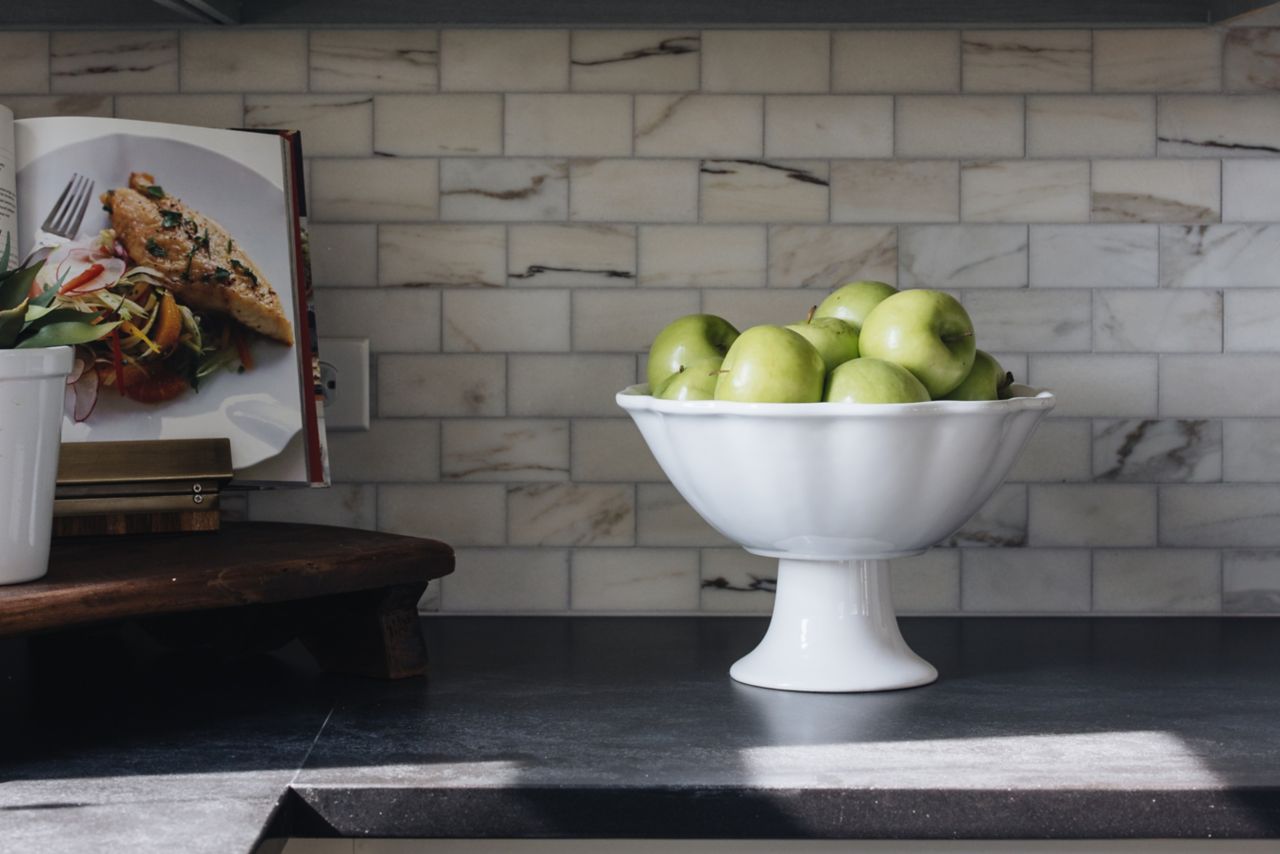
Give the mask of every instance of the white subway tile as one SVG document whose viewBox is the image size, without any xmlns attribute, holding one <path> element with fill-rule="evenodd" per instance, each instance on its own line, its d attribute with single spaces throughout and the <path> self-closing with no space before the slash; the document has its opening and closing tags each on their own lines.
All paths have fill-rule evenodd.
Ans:
<svg viewBox="0 0 1280 854">
<path fill-rule="evenodd" d="M 322 288 L 315 292 L 315 309 L 319 334 L 327 338 L 342 337 L 369 338 L 372 353 L 438 351 L 440 343 L 440 298 L 438 293 L 419 289 Z"/>
<path fill-rule="evenodd" d="M 1216 222 L 1220 217 L 1220 172 L 1218 164 L 1212 161 L 1136 160 L 1104 160 L 1094 162 L 1092 169 L 1092 211 L 1094 222 Z"/>
<path fill-rule="evenodd" d="M 595 224 L 580 225 L 529 224 L 510 226 L 507 283 L 514 286 L 632 286 L 636 279 L 636 228 L 632 226 Z"/>
<path fill-rule="evenodd" d="M 1157 538 L 1157 504 L 1155 490 L 1152 486 L 1133 484 L 1054 484 L 1050 485 L 1030 485 L 1029 490 L 1029 540 L 1033 546 L 1154 546 Z"/>
<path fill-rule="evenodd" d="M 846 282 L 862 279 L 868 279 L 895 283 L 897 276 L 897 232 L 893 226 L 854 226 L 772 226 L 769 230 L 769 285 L 776 287 L 809 287 L 831 290 Z"/>
<path fill-rule="evenodd" d="M 659 160 L 579 160 L 572 163 L 570 213 L 571 219 L 583 221 L 679 222 L 697 220 L 698 166 L 697 161 Z"/>
<path fill-rule="evenodd" d="M 443 293 L 443 350 L 457 352 L 557 352 L 570 350 L 570 292 L 562 290 L 504 290 L 481 289 L 450 290 Z"/>
<path fill-rule="evenodd" d="M 966 30 L 962 36 L 963 83 L 965 92 L 1061 92 L 1088 91 L 1091 83 L 1091 33 L 1087 30 L 1042 30 Z"/>
<path fill-rule="evenodd" d="M 864 31 L 833 31 L 832 90 L 838 92 L 957 92 L 960 87 L 960 59 L 959 32 L 954 30 Z"/>
<path fill-rule="evenodd" d="M 1088 611 L 1090 607 L 1090 555 L 1085 549 L 989 549 L 962 551 L 961 600 L 963 611 L 981 613 L 1067 613 Z"/>
<path fill-rule="evenodd" d="M 1030 286 L 1035 287 L 1154 287 L 1157 283 L 1158 261 L 1157 247 L 1158 231 L 1156 225 L 1035 225 L 1030 228 Z"/>
<path fill-rule="evenodd" d="M 1227 91 L 1238 92 L 1273 92 L 1280 88 L 1280 67 L 1275 60 L 1280 54 L 1280 27 L 1235 27 L 1227 30 L 1224 57 L 1224 84 Z"/>
<path fill-rule="evenodd" d="M 373 485 L 353 484 L 336 484 L 324 489 L 283 489 L 252 491 L 246 493 L 248 504 L 248 518 L 255 521 L 267 521 L 315 524 L 370 530 L 376 527 L 376 489 Z"/>
<path fill-rule="evenodd" d="M 1032 290 L 999 288 L 966 291 L 962 301 L 974 324 L 978 345 L 987 350 L 1023 352 L 1089 352 L 1091 342 L 1091 318 L 1089 301 L 1076 290 Z"/>
<path fill-rule="evenodd" d="M 400 95 L 379 95 L 374 98 L 373 127 L 373 148 L 378 155 L 407 156 L 430 156 L 501 155 L 502 149 L 503 97 L 498 94 L 454 94 Z"/>
<path fill-rule="evenodd" d="M 1023 225 L 925 225 L 899 227 L 900 287 L 952 288 L 957 287 L 1021 287 L 1027 285 L 1027 227 Z"/>
<path fill-rule="evenodd" d="M 1280 335 L 1276 334 L 1280 327 L 1280 290 L 1231 290 L 1225 293 L 1225 316 L 1224 320 L 1225 349 L 1229 351 L 1280 351 Z"/>
<path fill-rule="evenodd" d="M 1247 287 L 1275 287 L 1276 270 L 1280 268 L 1280 224 L 1250 225 L 1162 226 L 1160 232 L 1161 287 L 1205 287 L 1224 288 Z"/>
<path fill-rule="evenodd" d="M 617 416 L 619 411 L 614 398 L 616 393 L 636 382 L 636 362 L 631 355 L 517 355 L 509 357 L 509 410 L 511 415 L 524 416 Z"/>
<path fill-rule="evenodd" d="M 313 283 L 318 287 L 337 286 L 370 286 L 376 284 L 377 254 L 377 234 L 375 225 L 329 225 L 318 223 L 308 223 L 307 235 Z"/>
<path fill-rule="evenodd" d="M 1119 482 L 1195 482 L 1218 481 L 1222 475 L 1222 422 L 1201 420 L 1148 420 L 1098 420 L 1093 425 L 1093 475 L 1096 480 Z"/>
<path fill-rule="evenodd" d="M 567 421 L 542 419 L 484 418 L 480 419 L 450 419 L 442 422 L 442 476 L 445 480 L 517 482 L 567 480 L 569 473 L 569 427 Z"/>
<path fill-rule="evenodd" d="M 340 158 L 311 160 L 310 208 L 314 219 L 323 222 L 378 222 L 434 219 L 437 214 L 437 170 L 435 160 L 387 158 L 353 159 Z"/>
<path fill-rule="evenodd" d="M 1155 133 L 1156 123 L 1155 99 L 1151 96 L 1062 95 L 1058 96 L 1034 96 L 1027 99 L 1027 155 L 1033 157 L 1139 157 L 1154 155 L 1156 145 Z"/>
<path fill-rule="evenodd" d="M 581 290 L 573 294 L 573 346 L 576 351 L 619 352 L 647 351 L 655 336 L 674 319 L 699 312 L 699 294 L 692 290 L 614 290 Z"/>
<path fill-rule="evenodd" d="M 1227 160 L 1222 163 L 1222 219 L 1227 222 L 1263 222 L 1280 220 L 1280 160 Z"/>
<path fill-rule="evenodd" d="M 1091 426 L 1089 421 L 1081 419 L 1053 419 L 1040 422 L 1008 477 L 1010 481 L 1047 482 L 1087 481 L 1091 476 Z"/>
<path fill-rule="evenodd" d="M 963 163 L 961 167 L 961 220 L 973 222 L 1088 222 L 1090 211 L 1089 164 L 1083 161 L 1021 161 L 980 161 Z"/>
<path fill-rule="evenodd" d="M 1280 152 L 1280 100 L 1270 95 L 1204 96 L 1191 95 L 1169 95 L 1160 97 L 1157 128 L 1159 156 L 1242 157 L 1273 156 Z"/>
<path fill-rule="evenodd" d="M 244 125 L 243 97 L 239 94 L 217 95 L 188 95 L 141 94 L 137 95 L 116 95 L 115 100 L 115 117 L 145 121 L 156 121 L 205 127 L 224 128 L 238 128 Z"/>
<path fill-rule="evenodd" d="M 1222 422 L 1223 434 L 1223 480 L 1231 482 L 1280 482 L 1280 420 L 1266 419 L 1228 419 Z"/>
<path fill-rule="evenodd" d="M 502 545 L 505 541 L 505 487 L 499 484 L 459 484 L 387 485 L 378 486 L 378 530 L 406 535 L 431 538 L 447 542 L 453 547 Z"/>
<path fill-rule="evenodd" d="M 182 92 L 301 92 L 307 89 L 307 32 L 303 30 L 191 29 L 180 33 L 180 77 Z"/>
<path fill-rule="evenodd" d="M 1132 29 L 1098 30 L 1094 32 L 1094 90 L 1100 92 L 1177 91 L 1217 91 L 1220 86 L 1221 32 L 1208 28 L 1191 29 Z"/>
<path fill-rule="evenodd" d="M 652 92 L 697 90 L 699 85 L 700 34 L 696 31 L 662 30 L 577 30 L 572 35 L 571 86 L 577 91 Z"/>
<path fill-rule="evenodd" d="M 1274 551 L 1248 552 L 1227 552 L 1223 555 L 1223 610 L 1235 614 L 1272 614 L 1280 612 L 1280 552 Z"/>
<path fill-rule="evenodd" d="M 703 312 L 723 316 L 741 331 L 755 325 L 768 324 L 774 325 L 803 322 L 808 309 L 826 292 L 819 289 L 811 291 L 805 290 L 767 288 L 763 289 L 720 289 L 705 291 L 703 299 Z"/>
<path fill-rule="evenodd" d="M 571 609 L 584 611 L 692 611 L 699 607 L 699 556 L 695 550 L 629 548 L 625 549 L 581 549 L 574 552 L 571 565 Z"/>
<path fill-rule="evenodd" d="M 491 612 L 528 613 L 563 610 L 568 607 L 569 570 L 567 549 L 459 549 L 455 551 L 456 563 L 455 572 L 442 581 L 441 610 L 448 612 Z"/>
<path fill-rule="evenodd" d="M 250 128 L 287 128 L 301 131 L 305 151 L 308 156 L 370 156 L 373 150 L 373 97 L 364 95 L 251 95 L 245 95 L 244 126 Z"/>
<path fill-rule="evenodd" d="M 388 354 L 379 357 L 377 364 L 377 395 L 378 413 L 382 416 L 500 416 L 505 414 L 506 371 L 502 355 L 447 354 L 411 355 Z"/>
<path fill-rule="evenodd" d="M 699 174 L 702 218 L 709 222 L 824 222 L 828 219 L 829 195 L 829 165 L 820 161 L 783 161 L 707 160 L 702 162 Z"/>
<path fill-rule="evenodd" d="M 416 482 L 437 480 L 439 476 L 439 425 L 437 421 L 375 418 L 370 420 L 370 430 L 334 432 L 328 436 L 328 453 L 332 478 L 336 482 Z"/>
<path fill-rule="evenodd" d="M 1169 485 L 1160 487 L 1160 528 L 1162 545 L 1188 547 L 1268 548 L 1280 546 L 1280 525 L 1275 524 L 1280 515 L 1280 484 L 1196 484 L 1192 485 Z"/>
<path fill-rule="evenodd" d="M 773 30 L 705 30 L 702 35 L 701 88 L 708 92 L 827 92 L 830 85 L 830 39 L 827 31 Z"/>
<path fill-rule="evenodd" d="M 4 104 L 13 112 L 15 119 L 34 118 L 53 116 L 77 116 L 111 117 L 113 113 L 113 98 L 109 95 L 14 95 L 5 97 Z M 10 34 L 0 33 L 0 49 L 3 49 L 3 37 Z"/>
<path fill-rule="evenodd" d="M 174 92 L 178 91 L 178 35 L 175 31 L 154 30 L 56 31 L 51 34 L 49 71 L 52 91 L 81 93 Z M 15 58 L 4 53 L 6 64 L 5 80 L 0 85 L 9 91 L 9 70 Z"/>
<path fill-rule="evenodd" d="M 641 227 L 639 231 L 639 281 L 640 286 L 690 288 L 760 286 L 766 283 L 766 228 L 762 226 L 653 225 Z"/>
<path fill-rule="evenodd" d="M 507 94 L 505 98 L 504 129 L 504 150 L 507 155 L 544 155 L 594 157 L 629 156 L 632 150 L 632 101 L 628 95 L 596 94 Z"/>
<path fill-rule="evenodd" d="M 1223 343 L 1223 298 L 1217 291 L 1152 289 L 1141 291 L 1094 290 L 1093 297 L 1094 350 L 1101 352 L 1221 352 Z"/>
<path fill-rule="evenodd" d="M 50 91 L 50 33 L 44 32 L 9 31 L 0 33 L 0 56 L 5 57 L 4 79 L 0 86 L 5 92 L 14 94 L 45 93 Z M 6 97 L 6 106 L 10 106 L 10 99 Z"/>
<path fill-rule="evenodd" d="M 635 512 L 634 487 L 628 484 L 539 483 L 507 487 L 509 542 L 514 545 L 623 546 L 633 545 L 635 540 Z"/>
<path fill-rule="evenodd" d="M 1029 369 L 1030 385 L 1054 392 L 1057 398 L 1055 414 L 1060 416 L 1135 417 L 1155 416 L 1157 408 L 1157 359 L 1155 355 L 1036 355 L 1031 357 Z"/>
<path fill-rule="evenodd" d="M 1219 556 L 1215 551 L 1158 549 L 1144 550 L 1098 550 L 1094 555 L 1093 578 L 1093 608 L 1100 612 L 1141 613 L 1192 613 L 1217 612 L 1221 605 L 1221 576 Z"/>
<path fill-rule="evenodd" d="M 742 95 L 702 95 L 686 93 L 678 94 L 635 95 L 635 153 L 640 156 L 758 158 L 762 155 L 763 100 L 760 96 Z"/>
<path fill-rule="evenodd" d="M 701 556 L 701 610 L 709 612 L 747 614 L 769 614 L 773 606 L 778 563 L 776 559 L 756 556 L 737 548 L 702 549 Z"/>
<path fill-rule="evenodd" d="M 908 223 L 915 222 L 953 222 L 959 219 L 959 165 L 953 161 L 870 161 L 856 161 L 834 162 L 831 167 L 831 218 L 833 222 Z"/>
<path fill-rule="evenodd" d="M 630 418 L 622 419 L 581 419 L 573 422 L 571 478 L 576 482 L 623 481 L 638 482 L 665 482 L 666 478 L 650 452 L 639 431 Z"/>
<path fill-rule="evenodd" d="M 565 30 L 518 30 L 477 29 L 473 30 L 445 30 L 440 37 L 440 86 L 443 91 L 487 91 L 496 92 L 563 91 L 569 87 L 569 33 Z"/>
<path fill-rule="evenodd" d="M 637 485 L 637 541 L 639 545 L 656 546 L 725 546 L 732 545 L 731 541 L 712 528 L 684 499 L 670 484 L 654 484 Z"/>
<path fill-rule="evenodd" d="M 1160 367 L 1160 411 L 1162 415 L 1180 417 L 1215 417 L 1280 416 L 1280 383 L 1270 382 L 1266 378 L 1276 376 L 1280 368 L 1280 353 L 1250 355 L 1227 355 L 1163 356 Z"/>
<path fill-rule="evenodd" d="M 1024 150 L 1024 118 L 1023 99 L 1015 96 L 974 96 L 903 96 L 896 99 L 895 153 L 899 157 L 1022 157 Z"/>
<path fill-rule="evenodd" d="M 923 554 L 894 560 L 890 563 L 892 598 L 895 609 L 900 615 L 954 613 L 960 610 L 960 551 L 935 548 Z"/>
<path fill-rule="evenodd" d="M 893 99 L 887 96 L 851 95 L 787 96 L 768 96 L 765 100 L 765 156 L 772 158 L 851 158 L 890 157 L 893 153 Z"/>
<path fill-rule="evenodd" d="M 1027 495 L 1026 486 L 1021 484 L 1004 484 L 967 520 L 961 528 L 950 535 L 942 544 L 948 546 L 979 547 L 1020 547 L 1027 544 Z"/>
<path fill-rule="evenodd" d="M 378 284 L 386 286 L 443 287 L 477 286 L 486 287 L 500 287 L 505 281 L 506 250 L 505 229 L 499 225 L 383 225 L 378 227 Z"/>
<path fill-rule="evenodd" d="M 567 217 L 569 191 L 567 162 L 560 160 L 532 159 L 443 159 L 440 164 L 440 218 L 448 220 L 493 220 L 497 221 L 562 220 Z"/>
<path fill-rule="evenodd" d="M 309 89 L 314 92 L 348 92 L 433 91 L 438 85 L 438 36 L 436 31 L 428 29 L 398 28 L 394 29 L 317 29 L 309 32 Z"/>
</svg>

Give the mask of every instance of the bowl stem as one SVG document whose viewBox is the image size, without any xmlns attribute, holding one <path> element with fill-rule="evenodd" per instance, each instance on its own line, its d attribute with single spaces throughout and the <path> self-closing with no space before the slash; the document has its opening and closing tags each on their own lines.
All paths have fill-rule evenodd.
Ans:
<svg viewBox="0 0 1280 854">
<path fill-rule="evenodd" d="M 891 598 L 888 560 L 809 560 L 784 558 L 779 561 L 776 596 L 770 626 L 757 648 L 730 667 L 731 678 L 746 684 L 775 689 L 820 692 L 857 692 L 899 689 L 927 684 L 937 679 L 937 671 L 908 647 L 899 630 Z"/>
</svg>

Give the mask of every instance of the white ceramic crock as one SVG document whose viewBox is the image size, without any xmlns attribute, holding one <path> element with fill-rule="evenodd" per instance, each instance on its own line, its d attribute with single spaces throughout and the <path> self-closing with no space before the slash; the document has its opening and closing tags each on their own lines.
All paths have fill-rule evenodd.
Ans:
<svg viewBox="0 0 1280 854">
<path fill-rule="evenodd" d="M 39 579 L 47 571 L 66 379 L 73 367 L 73 350 L 69 346 L 38 349 L 0 350 L 0 585 Z"/>
<path fill-rule="evenodd" d="M 899 632 L 890 596 L 887 559 L 921 553 L 959 528 L 1002 483 L 1040 418 L 1054 406 L 1054 395 L 1019 386 L 1014 399 L 997 401 L 937 401 L 909 404 L 753 404 L 718 401 L 666 401 L 653 398 L 643 384 L 617 394 L 617 403 L 631 415 L 663 470 L 680 493 L 708 523 L 751 553 L 780 559 L 772 624 L 758 648 L 731 668 L 731 677 L 754 686 L 807 691 L 865 691 L 909 687 L 934 681 L 937 672 L 909 649 Z"/>
</svg>

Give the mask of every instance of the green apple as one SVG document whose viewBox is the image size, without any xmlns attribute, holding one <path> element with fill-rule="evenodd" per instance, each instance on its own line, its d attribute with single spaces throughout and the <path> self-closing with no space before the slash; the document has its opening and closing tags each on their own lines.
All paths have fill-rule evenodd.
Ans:
<svg viewBox="0 0 1280 854">
<path fill-rule="evenodd" d="M 832 317 L 815 318 L 816 308 L 810 310 L 808 318 L 802 323 L 789 325 L 785 327 L 805 337 L 818 350 L 828 373 L 841 363 L 858 357 L 858 331 L 845 321 Z"/>
<path fill-rule="evenodd" d="M 908 403 L 929 401 L 930 397 L 927 390 L 911 372 L 896 364 L 879 359 L 863 357 L 848 361 L 838 366 L 829 376 L 823 400 L 828 402 L 851 403 Z"/>
<path fill-rule="evenodd" d="M 728 321 L 718 316 L 707 314 L 695 314 L 681 317 L 666 326 L 655 338 L 649 352 L 647 367 L 647 378 L 651 391 L 657 389 L 662 382 L 688 365 L 704 359 L 723 359 L 740 333 Z"/>
<path fill-rule="evenodd" d="M 724 360 L 715 391 L 715 399 L 728 401 L 792 403 L 817 402 L 821 400 L 825 373 L 823 360 L 814 346 L 800 334 L 781 326 L 761 325 L 746 330 L 734 342 Z"/>
<path fill-rule="evenodd" d="M 723 360 L 719 358 L 710 358 L 696 361 L 686 366 L 660 383 L 654 391 L 654 397 L 669 400 L 714 400 L 714 394 Z"/>
<path fill-rule="evenodd" d="M 893 286 L 882 282 L 866 280 L 846 284 L 840 287 L 827 296 L 818 307 L 815 316 L 819 318 L 831 317 L 843 320 L 851 325 L 856 331 L 860 331 L 865 318 L 876 305 L 898 292 Z"/>
<path fill-rule="evenodd" d="M 978 349 L 975 353 L 974 363 L 969 373 L 963 381 L 943 398 L 950 400 L 996 400 L 1002 387 L 1007 384 L 1006 377 L 1008 376 L 996 359 L 984 351 Z"/>
<path fill-rule="evenodd" d="M 973 365 L 976 351 L 973 326 L 967 312 L 954 297 L 939 291 L 917 289 L 896 293 L 875 306 L 867 316 L 860 333 L 859 345 L 862 355 L 893 362 L 911 371 L 935 399 L 950 393 L 965 379 Z"/>
</svg>

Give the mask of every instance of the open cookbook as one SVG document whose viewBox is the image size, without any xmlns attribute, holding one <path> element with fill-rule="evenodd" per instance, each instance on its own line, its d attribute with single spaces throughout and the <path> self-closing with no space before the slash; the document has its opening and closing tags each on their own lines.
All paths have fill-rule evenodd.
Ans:
<svg viewBox="0 0 1280 854">
<path fill-rule="evenodd" d="M 9 266 L 41 264 L 30 293 L 50 306 L 91 312 L 120 323 L 106 339 L 76 346 L 76 365 L 68 382 L 63 442 L 229 438 L 236 485 L 321 485 L 328 481 L 306 248 L 300 141 L 298 133 L 207 129 L 160 123 L 98 118 L 17 119 L 0 105 L 0 250 L 9 245 Z"/>
</svg>

